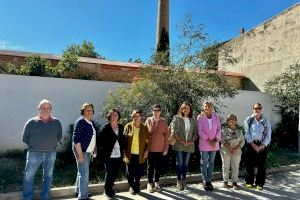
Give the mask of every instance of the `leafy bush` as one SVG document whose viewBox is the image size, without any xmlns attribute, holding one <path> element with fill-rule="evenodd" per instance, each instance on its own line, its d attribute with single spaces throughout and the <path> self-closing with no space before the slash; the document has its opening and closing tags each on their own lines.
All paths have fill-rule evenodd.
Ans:
<svg viewBox="0 0 300 200">
<path fill-rule="evenodd" d="M 26 58 L 26 63 L 23 65 L 19 67 L 16 66 L 11 63 L 8 64 L 8 72 L 12 74 L 24 75 L 33 76 L 53 76 L 57 74 L 58 73 L 56 68 L 50 64 L 52 63 L 46 59 L 42 58 L 38 56 L 32 56 Z"/>
<path fill-rule="evenodd" d="M 265 84 L 266 91 L 267 91 L 278 100 L 277 106 L 280 114 L 282 118 L 281 125 L 280 123 L 275 132 L 277 134 L 276 138 L 280 146 L 291 147 L 297 147 L 298 124 L 299 116 L 300 89 L 300 64 L 295 64 L 288 67 L 285 71 L 278 75 L 274 76 L 272 80 L 271 80 Z"/>
<path fill-rule="evenodd" d="M 267 159 L 266 164 L 267 168 L 272 168 L 279 167 L 280 165 L 278 160 L 274 152 L 270 151 L 269 150 L 267 157 Z"/>
</svg>

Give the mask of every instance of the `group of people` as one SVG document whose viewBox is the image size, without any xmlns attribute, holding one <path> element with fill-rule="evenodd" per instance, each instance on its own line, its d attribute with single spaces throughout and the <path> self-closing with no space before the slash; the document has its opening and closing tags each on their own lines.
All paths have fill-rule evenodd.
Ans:
<svg viewBox="0 0 300 200">
<path fill-rule="evenodd" d="M 223 179 L 225 188 L 232 187 L 239 190 L 238 180 L 239 166 L 243 147 L 245 143 L 246 165 L 246 175 L 245 180 L 247 189 L 256 186 L 257 190 L 262 190 L 265 183 L 267 150 L 271 139 L 271 126 L 269 121 L 262 113 L 262 105 L 258 103 L 253 104 L 253 114 L 246 118 L 244 122 L 244 130 L 237 125 L 237 117 L 233 113 L 228 116 L 225 124 L 221 127 L 220 118 L 214 111 L 213 103 L 205 101 L 202 106 L 202 113 L 195 119 L 192 106 L 187 102 L 182 103 L 177 114 L 173 118 L 170 124 L 161 116 L 161 105 L 152 105 L 152 116 L 142 123 L 142 112 L 134 109 L 131 116 L 133 120 L 124 126 L 119 122 L 121 115 L 117 109 L 111 109 L 106 116 L 108 121 L 98 132 L 93 121 L 94 107 L 92 103 L 88 102 L 83 104 L 80 110 L 81 116 L 75 122 L 73 134 L 73 150 L 78 170 L 75 185 L 75 193 L 79 199 L 89 199 L 90 194 L 88 189 L 89 181 L 89 166 L 91 158 L 101 152 L 105 167 L 105 187 L 104 195 L 111 200 L 115 195 L 113 187 L 122 162 L 126 163 L 126 173 L 129 186 L 129 192 L 134 195 L 140 193 L 140 179 L 143 173 L 144 165 L 147 160 L 147 175 L 148 181 L 147 192 L 161 191 L 160 178 L 163 157 L 167 155 L 170 144 L 176 155 L 177 188 L 183 191 L 186 187 L 186 177 L 190 155 L 195 151 L 195 142 L 199 140 L 199 149 L 201 157 L 200 162 L 203 184 L 203 188 L 207 191 L 213 191 L 212 178 L 216 153 L 220 151 L 222 162 Z M 38 115 L 26 122 L 23 133 L 23 140 L 28 147 L 23 183 L 23 196 L 25 200 L 33 198 L 33 182 L 36 171 L 42 164 L 43 172 L 43 183 L 41 193 L 41 199 L 50 199 L 49 194 L 52 182 L 57 143 L 62 138 L 62 130 L 61 123 L 51 115 L 52 105 L 49 100 L 44 99 L 38 105 Z M 229 173 L 230 169 L 232 185 L 229 184 Z M 255 180 L 254 167 L 258 168 Z"/>
</svg>

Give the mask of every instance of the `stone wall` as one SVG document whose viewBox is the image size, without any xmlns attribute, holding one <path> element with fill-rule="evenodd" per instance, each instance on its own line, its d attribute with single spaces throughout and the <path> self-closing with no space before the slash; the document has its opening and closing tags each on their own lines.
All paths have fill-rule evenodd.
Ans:
<svg viewBox="0 0 300 200">
<path fill-rule="evenodd" d="M 300 61 L 300 3 L 297 4 L 266 21 L 249 31 L 232 40 L 225 44 L 232 49 L 233 56 L 239 60 L 235 65 L 226 64 L 220 57 L 219 62 L 219 69 L 227 71 L 236 72 L 240 73 L 246 76 L 249 80 L 246 84 L 246 89 L 253 90 L 259 90 L 264 91 L 264 83 L 272 78 L 275 74 L 279 74 L 281 72 L 287 67 Z"/>
</svg>

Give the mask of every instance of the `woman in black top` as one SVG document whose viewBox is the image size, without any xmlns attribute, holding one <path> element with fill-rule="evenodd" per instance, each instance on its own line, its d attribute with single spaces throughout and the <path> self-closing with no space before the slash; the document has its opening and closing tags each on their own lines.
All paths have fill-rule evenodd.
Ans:
<svg viewBox="0 0 300 200">
<path fill-rule="evenodd" d="M 124 146 L 124 141 L 123 132 L 124 128 L 123 125 L 119 124 L 120 116 L 121 118 L 120 112 L 116 109 L 111 109 L 108 113 L 107 118 L 109 122 L 102 127 L 99 136 L 100 147 L 102 151 L 101 153 L 103 156 L 106 174 L 105 172 L 105 188 L 104 195 L 109 199 L 114 197 L 115 193 L 113 189 L 113 186 L 119 169 L 122 161 Z"/>
</svg>

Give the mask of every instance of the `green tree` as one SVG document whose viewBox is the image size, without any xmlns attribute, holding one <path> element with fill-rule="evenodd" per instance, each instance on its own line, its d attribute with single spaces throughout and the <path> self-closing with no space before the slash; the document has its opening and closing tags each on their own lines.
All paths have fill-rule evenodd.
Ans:
<svg viewBox="0 0 300 200">
<path fill-rule="evenodd" d="M 165 30 L 167 29 L 163 28 L 160 36 L 158 46 L 157 44 L 155 55 L 154 53 L 153 59 L 155 63 L 155 64 L 159 65 L 166 66 L 170 65 L 170 54 L 169 37 L 169 33 Z"/>
<path fill-rule="evenodd" d="M 276 129 L 276 139 L 279 145 L 286 147 L 292 146 L 293 147 L 297 147 L 298 130 L 299 113 L 300 91 L 300 64 L 295 64 L 288 67 L 285 71 L 278 75 L 274 76 L 272 80 L 268 81 L 265 85 L 266 91 L 270 93 L 274 97 L 278 100 L 277 108 L 278 107 L 278 111 L 281 116 L 281 122 Z"/>
<path fill-rule="evenodd" d="M 199 114 L 202 102 L 208 99 L 212 99 L 217 103 L 219 107 L 223 105 L 217 100 L 221 97 L 232 97 L 237 93 L 234 86 L 230 85 L 223 73 L 206 71 L 201 68 L 202 61 L 199 56 L 207 40 L 206 36 L 203 32 L 202 26 L 193 26 L 190 18 L 186 18 L 181 27 L 181 33 L 180 42 L 173 50 L 173 60 L 169 66 L 157 66 L 156 60 L 152 56 L 151 64 L 143 69 L 141 75 L 141 79 L 137 80 L 127 88 L 120 88 L 115 91 L 110 93 L 105 104 L 104 113 L 111 107 L 119 107 L 124 115 L 129 116 L 130 111 L 134 109 L 141 109 L 144 113 L 148 113 L 151 104 L 160 103 L 164 110 L 165 117 L 169 120 L 173 115 L 177 113 L 179 107 L 183 101 L 188 101 L 194 106 L 195 113 Z M 160 59 L 167 59 L 167 56 L 162 53 Z"/>
<path fill-rule="evenodd" d="M 161 103 L 163 108 L 166 108 L 166 105 L 163 105 L 164 101 L 166 97 L 162 90 L 158 86 L 158 85 L 147 79 L 140 79 L 135 81 L 127 87 L 119 87 L 117 90 L 109 92 L 105 103 L 104 110 L 104 115 L 106 115 L 107 111 L 113 107 L 117 108 L 121 111 L 122 117 L 121 122 L 125 123 L 130 120 L 131 113 L 134 109 L 138 109 L 142 110 L 144 115 L 150 115 L 150 106 L 154 103 Z"/>
<path fill-rule="evenodd" d="M 217 41 L 211 42 L 208 35 L 205 31 L 205 26 L 202 24 L 193 24 L 192 17 L 190 14 L 187 14 L 182 21 L 177 24 L 176 28 L 178 31 L 178 36 L 176 40 L 173 48 L 168 47 L 168 51 L 164 50 L 163 46 L 161 50 L 154 52 L 150 60 L 151 65 L 172 66 L 183 66 L 186 68 L 210 69 L 217 70 L 218 68 L 218 62 L 219 58 L 223 59 L 227 63 L 233 64 L 237 62 L 237 58 L 232 56 L 232 50 L 229 46 L 225 46 L 226 42 L 221 42 Z M 162 33 L 162 37 L 164 36 Z"/>
<path fill-rule="evenodd" d="M 57 67 L 58 67 L 59 71 L 62 72 L 61 76 L 69 76 L 71 72 L 72 73 L 76 75 L 72 75 L 78 78 L 79 77 L 84 77 L 85 79 L 89 79 L 90 75 L 84 74 L 79 74 L 78 70 L 79 64 L 79 57 L 85 57 L 96 58 L 105 59 L 105 57 L 97 53 L 93 44 L 94 43 L 84 40 L 82 44 L 81 45 L 75 44 L 73 44 L 67 47 L 67 49 L 63 51 L 63 53 L 62 58 Z"/>
<path fill-rule="evenodd" d="M 267 90 L 270 94 L 278 99 L 283 112 L 290 115 L 297 116 L 298 116 L 299 112 L 298 105 L 299 107 L 300 97 L 300 64 L 296 64 L 289 67 L 282 73 L 278 75 L 273 77 L 274 78 L 265 84 L 266 92 Z"/>
<path fill-rule="evenodd" d="M 135 63 L 143 63 L 143 61 L 139 58 L 138 58 L 134 60 L 131 58 L 130 59 L 129 57 L 128 62 Z"/>
<path fill-rule="evenodd" d="M 97 53 L 94 46 L 92 42 L 86 40 L 85 39 L 81 45 L 77 44 L 73 44 L 67 47 L 67 49 L 62 53 L 70 53 L 78 56 L 79 57 L 83 57 L 96 58 L 105 59 L 105 57 Z"/>
</svg>

